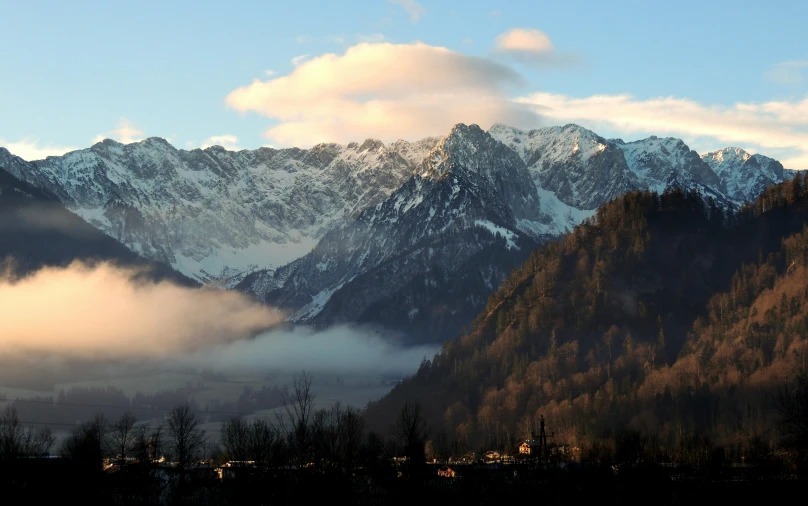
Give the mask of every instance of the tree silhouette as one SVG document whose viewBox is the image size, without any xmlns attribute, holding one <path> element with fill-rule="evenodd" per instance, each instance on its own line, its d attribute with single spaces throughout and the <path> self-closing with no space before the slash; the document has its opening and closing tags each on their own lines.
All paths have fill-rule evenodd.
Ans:
<svg viewBox="0 0 808 506">
<path fill-rule="evenodd" d="M 427 423 L 422 413 L 422 407 L 420 402 L 412 402 L 408 401 L 402 406 L 395 429 L 395 433 L 404 450 L 404 453 L 407 458 L 410 473 L 417 476 L 423 471 L 425 463 L 425 444 L 428 437 L 428 428 Z"/>
<path fill-rule="evenodd" d="M 312 389 L 312 376 L 304 370 L 300 376 L 294 379 L 291 394 L 286 394 L 284 400 L 284 410 L 287 418 L 279 420 L 281 427 L 285 430 L 289 447 L 299 467 L 307 463 L 310 446 L 309 430 L 314 408 L 315 395 Z"/>
<path fill-rule="evenodd" d="M 118 420 L 111 425 L 109 435 L 109 446 L 112 453 L 119 461 L 121 466 L 124 466 L 127 458 L 133 448 L 138 436 L 138 432 L 135 424 L 137 420 L 131 412 L 125 412 Z"/>
<path fill-rule="evenodd" d="M 800 450 L 808 450 L 808 374 L 804 371 L 797 376 L 795 388 L 783 387 L 776 396 L 776 403 L 779 411 L 778 424 L 778 429 L 788 444 Z"/>
<path fill-rule="evenodd" d="M 56 440 L 47 426 L 37 431 L 30 428 L 24 428 L 18 418 L 17 410 L 8 405 L 0 416 L 0 460 L 22 456 L 40 456 L 47 453 Z"/>
<path fill-rule="evenodd" d="M 65 441 L 62 448 L 62 453 L 79 466 L 89 471 L 96 471 L 100 470 L 103 462 L 105 441 L 108 429 L 108 424 L 103 415 L 99 414 L 89 421 L 85 422 L 73 430 L 70 435 Z"/>
<path fill-rule="evenodd" d="M 200 422 L 187 403 L 173 409 L 168 416 L 168 439 L 169 449 L 180 468 L 185 469 L 198 459 L 205 446 L 206 440 L 205 431 L 199 428 Z"/>
</svg>

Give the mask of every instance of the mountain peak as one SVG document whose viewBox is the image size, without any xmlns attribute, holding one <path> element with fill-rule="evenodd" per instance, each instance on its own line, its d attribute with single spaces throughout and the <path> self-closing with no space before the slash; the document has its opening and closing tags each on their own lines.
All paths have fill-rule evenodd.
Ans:
<svg viewBox="0 0 808 506">
<path fill-rule="evenodd" d="M 140 142 L 146 145 L 159 145 L 171 147 L 173 148 L 173 145 L 170 144 L 167 139 L 160 137 L 152 136 L 154 137 L 149 137 L 141 141 Z"/>
<path fill-rule="evenodd" d="M 717 162 L 722 162 L 737 161 L 744 162 L 753 156 L 752 155 L 740 147 L 726 147 L 719 150 L 710 152 L 702 156 L 703 159 L 711 159 Z"/>
<path fill-rule="evenodd" d="M 494 123 L 489 130 L 489 133 L 493 131 L 516 131 L 521 132 L 523 131 L 519 129 L 502 123 Z"/>
<path fill-rule="evenodd" d="M 105 146 L 116 146 L 123 145 L 123 144 L 110 138 L 103 138 L 103 139 L 99 141 L 94 143 L 91 147 L 100 146 L 98 145 Z"/>
<path fill-rule="evenodd" d="M 739 202 L 752 200 L 768 185 L 782 181 L 791 177 L 785 170 L 780 162 L 768 157 L 757 154 L 751 154 L 740 147 L 728 147 L 702 155 L 701 158 L 726 182 L 728 193 Z"/>
<path fill-rule="evenodd" d="M 524 165 L 521 159 L 512 151 L 508 149 L 476 124 L 467 125 L 462 123 L 458 123 L 452 127 L 449 133 L 438 142 L 423 162 L 421 174 L 437 179 L 454 170 L 459 166 L 469 171 L 482 175 L 494 172 L 504 165 L 511 166 Z"/>
<path fill-rule="evenodd" d="M 448 134 L 444 137 L 443 141 L 466 139 L 480 139 L 481 136 L 486 136 L 486 132 L 480 128 L 478 124 L 472 124 L 456 123 L 450 130 Z"/>
<path fill-rule="evenodd" d="M 381 140 L 373 138 L 368 138 L 358 147 L 357 151 L 360 152 L 368 151 L 373 152 L 378 151 L 384 148 L 385 144 Z M 357 143 L 351 143 L 355 145 Z"/>
</svg>

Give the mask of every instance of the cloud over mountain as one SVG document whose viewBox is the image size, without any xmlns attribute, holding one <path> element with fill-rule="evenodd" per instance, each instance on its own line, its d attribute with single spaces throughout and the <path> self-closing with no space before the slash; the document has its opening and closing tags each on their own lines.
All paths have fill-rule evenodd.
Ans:
<svg viewBox="0 0 808 506">
<path fill-rule="evenodd" d="M 8 151 L 21 158 L 27 161 L 41 160 L 49 156 L 60 156 L 68 152 L 73 151 L 80 148 L 67 146 L 63 146 L 48 144 L 41 144 L 38 139 L 26 138 L 13 142 L 0 137 L 0 146 L 5 147 Z"/>
<path fill-rule="evenodd" d="M 536 127 L 539 118 L 531 111 L 507 98 L 523 83 L 522 77 L 510 67 L 486 58 L 473 56 L 426 44 L 361 43 L 347 49 L 344 54 L 325 54 L 303 62 L 289 74 L 264 81 L 256 80 L 231 92 L 226 100 L 230 107 L 243 112 L 256 112 L 277 120 L 278 124 L 268 129 L 265 136 L 281 144 L 306 146 L 325 141 L 345 143 L 369 137 L 387 140 L 423 138 L 449 128 L 459 122 L 480 124 L 486 127 L 498 122 L 527 127 Z"/>
<path fill-rule="evenodd" d="M 135 127 L 127 118 L 121 118 L 116 128 L 103 134 L 97 135 L 92 142 L 100 142 L 107 138 L 111 138 L 125 144 L 136 142 L 144 139 L 144 132 Z"/>
<path fill-rule="evenodd" d="M 638 99 L 628 94 L 612 95 L 598 95 L 581 98 L 574 98 L 567 95 L 539 92 L 518 100 L 534 108 L 535 112 L 557 123 L 566 122 L 576 122 L 592 128 L 606 129 L 629 134 L 652 134 L 680 136 L 689 141 L 696 139 L 713 139 L 724 144 L 749 146 L 753 148 L 764 148 L 781 158 L 784 166 L 794 169 L 808 169 L 808 97 L 798 101 L 773 101 L 758 103 L 737 103 L 729 106 L 704 104 L 687 98 L 667 97 Z"/>
</svg>

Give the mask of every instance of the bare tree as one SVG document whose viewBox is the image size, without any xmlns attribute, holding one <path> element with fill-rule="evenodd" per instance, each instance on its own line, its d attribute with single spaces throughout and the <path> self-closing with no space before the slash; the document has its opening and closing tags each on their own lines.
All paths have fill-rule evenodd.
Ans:
<svg viewBox="0 0 808 506">
<path fill-rule="evenodd" d="M 364 436 L 364 421 L 359 411 L 356 409 L 349 407 L 339 413 L 337 432 L 337 446 L 338 456 L 346 470 L 352 470 L 356 465 L 359 459 Z"/>
<path fill-rule="evenodd" d="M 30 427 L 23 432 L 22 445 L 22 454 L 25 456 L 36 457 L 49 454 L 50 450 L 54 445 L 56 438 L 48 427 L 43 427 L 36 431 Z"/>
<path fill-rule="evenodd" d="M 358 460 L 364 433 L 364 423 L 358 411 L 352 408 L 343 408 L 339 403 L 335 403 L 330 409 L 320 409 L 313 412 L 309 426 L 310 450 L 310 458 L 322 469 L 328 469 L 346 472 L 352 469 Z"/>
<path fill-rule="evenodd" d="M 104 444 L 108 427 L 107 421 L 102 414 L 98 414 L 92 420 L 85 422 L 73 430 L 62 446 L 62 453 L 73 460 L 77 464 L 91 468 L 100 469 L 101 467 L 104 455 Z"/>
<path fill-rule="evenodd" d="M 256 467 L 266 470 L 277 464 L 282 452 L 282 441 L 278 428 L 271 423 L 264 420 L 256 420 L 251 423 L 247 422 L 241 417 L 233 417 L 223 426 L 220 440 L 226 458 L 232 461 L 252 461 Z"/>
<path fill-rule="evenodd" d="M 149 463 L 160 456 L 163 450 L 162 444 L 163 440 L 163 436 L 162 427 L 150 428 L 144 425 L 135 427 L 135 440 L 133 446 L 133 453 L 137 460 L 142 463 Z"/>
<path fill-rule="evenodd" d="M 17 457 L 21 452 L 21 442 L 23 429 L 19 421 L 16 410 L 10 406 L 7 406 L 0 417 L 0 458 L 10 458 Z"/>
<path fill-rule="evenodd" d="M 46 427 L 36 431 L 30 428 L 24 428 L 19 420 L 16 409 L 8 405 L 0 416 L 0 459 L 24 456 L 39 456 L 48 452 L 56 440 L 50 430 Z"/>
<path fill-rule="evenodd" d="M 250 436 L 251 457 L 261 469 L 268 469 L 274 466 L 282 456 L 283 446 L 278 427 L 264 420 L 255 420 L 252 425 Z"/>
<path fill-rule="evenodd" d="M 423 416 L 420 402 L 405 402 L 400 412 L 398 420 L 395 429 L 395 433 L 404 449 L 411 471 L 415 473 L 419 472 L 425 463 L 425 445 L 428 435 L 428 429 L 426 421 Z"/>
<path fill-rule="evenodd" d="M 309 459 L 315 463 L 322 469 L 331 467 L 335 464 L 336 458 L 336 427 L 340 409 L 337 404 L 331 409 L 320 409 L 313 412 L 310 425 L 308 429 L 309 449 Z"/>
<path fill-rule="evenodd" d="M 204 449 L 206 442 L 205 431 L 199 428 L 200 423 L 188 404 L 184 404 L 173 409 L 168 416 L 168 438 L 169 448 L 180 467 L 184 469 L 196 460 Z"/>
<path fill-rule="evenodd" d="M 300 376 L 294 379 L 292 393 L 284 395 L 284 408 L 287 420 L 280 420 L 281 426 L 285 429 L 290 448 L 299 466 L 306 463 L 310 447 L 309 426 L 313 415 L 315 395 L 312 390 L 312 376 L 304 370 Z M 290 429 L 285 427 L 288 420 Z"/>
<path fill-rule="evenodd" d="M 251 444 L 251 425 L 247 422 L 240 415 L 231 419 L 223 425 L 221 435 L 221 443 L 225 452 L 226 458 L 232 461 L 242 461 L 249 460 L 248 455 Z"/>
<path fill-rule="evenodd" d="M 125 465 L 126 460 L 136 441 L 138 436 L 136 425 L 137 420 L 133 414 L 127 411 L 111 426 L 109 434 L 109 441 L 108 443 L 113 455 L 119 459 L 121 466 Z"/>
<path fill-rule="evenodd" d="M 777 426 L 780 433 L 785 439 L 787 443 L 802 451 L 808 449 L 808 374 L 804 371 L 797 376 L 796 387 L 792 389 L 786 386 L 778 393 L 775 400 L 779 413 Z"/>
</svg>

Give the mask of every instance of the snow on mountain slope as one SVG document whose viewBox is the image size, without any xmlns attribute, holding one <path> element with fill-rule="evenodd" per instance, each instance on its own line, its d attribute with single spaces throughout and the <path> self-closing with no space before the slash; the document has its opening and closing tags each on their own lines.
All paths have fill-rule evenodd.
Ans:
<svg viewBox="0 0 808 506">
<path fill-rule="evenodd" d="M 681 139 L 652 137 L 646 139 L 628 143 L 614 142 L 623 152 L 629 169 L 634 177 L 630 179 L 636 188 L 660 192 L 668 188 L 672 179 L 687 179 L 723 191 L 720 179 L 695 151 L 691 150 Z"/>
<path fill-rule="evenodd" d="M 701 157 L 679 140 L 653 137 L 630 143 L 607 140 L 575 125 L 526 132 L 499 125 L 487 133 L 475 126 L 457 125 L 429 152 L 413 177 L 381 203 L 362 212 L 357 219 L 329 232 L 311 253 L 278 271 L 250 274 L 239 287 L 272 304 L 295 312 L 291 321 L 324 325 L 344 321 L 379 323 L 406 331 L 413 339 L 441 339 L 456 332 L 466 317 L 480 311 L 488 294 L 529 249 L 549 238 L 557 237 L 593 215 L 597 206 L 627 191 L 638 189 L 661 191 L 672 189 L 697 190 L 726 208 L 735 206 L 733 199 L 724 193 L 725 183 Z"/>
<path fill-rule="evenodd" d="M 344 146 L 323 143 L 308 150 L 262 148 L 252 151 L 231 152 L 217 146 L 201 150 L 177 150 L 163 139 L 151 138 L 127 146 L 108 139 L 91 148 L 8 169 L 15 176 L 55 193 L 75 213 L 145 257 L 166 263 L 189 276 L 204 282 L 218 280 L 231 286 L 250 270 L 281 266 L 309 252 L 326 230 L 384 199 L 411 174 L 415 161 L 438 141 L 430 138 L 413 144 L 402 141 L 388 147 L 376 139 Z"/>
<path fill-rule="evenodd" d="M 790 177 L 789 171 L 785 170 L 780 162 L 771 158 L 757 154 L 752 155 L 740 148 L 731 147 L 705 154 L 701 157 L 722 180 L 726 187 L 726 191 L 735 201 L 740 203 L 752 200 L 759 195 L 764 188 L 772 184 L 781 182 Z"/>
<path fill-rule="evenodd" d="M 584 128 L 574 125 L 545 128 L 526 132 L 502 125 L 495 125 L 488 133 L 518 152 L 528 165 L 538 186 L 553 193 L 561 203 L 574 209 L 591 211 L 608 201 L 631 190 L 649 190 L 659 192 L 674 188 L 689 190 L 695 189 L 725 207 L 734 207 L 756 196 L 763 187 L 758 184 L 748 191 L 738 191 L 731 181 L 732 176 L 744 181 L 765 176 L 741 175 L 732 168 L 718 174 L 711 165 L 679 139 L 652 137 L 628 143 L 618 139 L 607 140 Z M 780 172 L 766 180 L 773 182 L 782 181 L 787 175 Z"/>
<path fill-rule="evenodd" d="M 292 321 L 311 323 L 331 323 L 339 321 L 360 321 L 390 324 L 397 321 L 408 328 L 420 328 L 420 335 L 435 339 L 443 332 L 454 331 L 484 303 L 488 292 L 539 243 L 535 234 L 521 231 L 519 221 L 538 224 L 550 223 L 552 218 L 542 214 L 539 196 L 524 162 L 512 151 L 475 126 L 457 125 L 427 156 L 413 177 L 381 203 L 362 212 L 357 219 L 329 232 L 310 254 L 274 272 L 258 272 L 247 276 L 239 287 L 278 307 L 296 311 Z"/>
<path fill-rule="evenodd" d="M 731 148 L 700 157 L 679 139 L 651 137 L 637 141 L 608 140 L 578 125 L 524 131 L 498 124 L 486 132 L 475 126 L 457 125 L 444 137 L 388 144 L 372 139 L 344 146 L 323 143 L 310 149 L 267 149 L 233 152 L 217 147 L 190 151 L 178 150 L 158 137 L 125 146 L 108 139 L 90 148 L 32 163 L 24 162 L 0 148 L 0 167 L 58 196 L 74 212 L 143 256 L 164 262 L 197 279 L 249 292 L 294 314 L 293 321 L 327 324 L 342 321 L 382 323 L 428 340 L 452 335 L 482 308 L 489 293 L 541 242 L 562 235 L 595 213 L 598 206 L 630 190 L 695 189 L 728 209 L 754 198 L 766 185 L 791 177 L 777 161 Z"/>
<path fill-rule="evenodd" d="M 26 276 L 44 267 L 65 267 L 76 261 L 86 262 L 107 261 L 120 265 L 143 269 L 142 274 L 153 281 L 168 280 L 186 286 L 199 286 L 195 282 L 162 264 L 146 260 L 66 209 L 55 195 L 18 179 L 5 170 L 0 169 L 0 258 L 3 262 L 3 276 Z M 4 166 L 17 165 L 24 166 L 27 162 L 0 150 L 0 161 Z M 49 308 L 43 308 L 43 314 L 47 314 Z"/>
<path fill-rule="evenodd" d="M 621 150 L 607 140 L 584 128 L 574 125 L 544 128 L 528 132 L 498 124 L 488 130 L 491 136 L 508 146 L 520 155 L 529 168 L 537 186 L 550 191 L 565 205 L 579 209 L 593 210 L 603 203 L 632 189 L 624 156 Z"/>
</svg>

